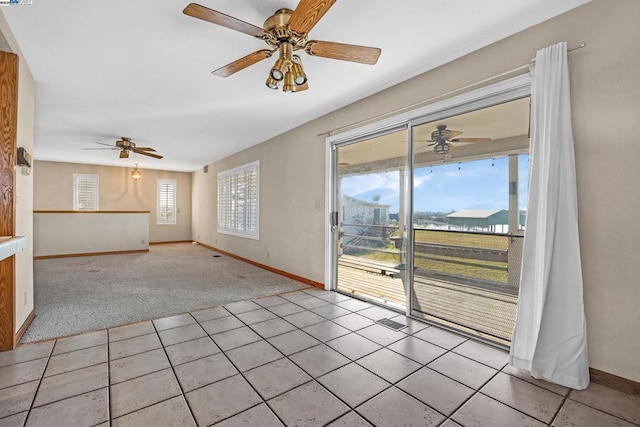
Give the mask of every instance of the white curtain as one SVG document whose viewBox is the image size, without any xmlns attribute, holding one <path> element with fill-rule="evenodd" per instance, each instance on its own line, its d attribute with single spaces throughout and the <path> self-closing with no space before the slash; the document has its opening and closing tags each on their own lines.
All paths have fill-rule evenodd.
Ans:
<svg viewBox="0 0 640 427">
<path fill-rule="evenodd" d="M 532 376 L 576 389 L 585 389 L 589 383 L 586 323 L 584 312 L 583 291 L 577 217 L 576 186 L 566 41 L 538 51 L 532 68 L 531 147 L 528 210 L 525 231 L 520 291 L 516 323 L 511 344 L 510 365 L 530 371 Z"/>
</svg>

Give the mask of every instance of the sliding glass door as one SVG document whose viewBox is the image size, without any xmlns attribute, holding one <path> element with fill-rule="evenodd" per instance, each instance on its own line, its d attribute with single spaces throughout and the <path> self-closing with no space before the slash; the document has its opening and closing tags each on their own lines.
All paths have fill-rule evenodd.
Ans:
<svg viewBox="0 0 640 427">
<path fill-rule="evenodd" d="M 336 146 L 334 152 L 335 174 L 334 207 L 335 249 L 337 254 L 336 281 L 338 291 L 405 311 L 406 299 L 405 291 L 407 282 L 406 271 L 407 226 L 406 221 L 407 213 L 408 171 L 407 164 L 408 140 L 406 127 L 380 134 L 364 139 Z"/>
</svg>

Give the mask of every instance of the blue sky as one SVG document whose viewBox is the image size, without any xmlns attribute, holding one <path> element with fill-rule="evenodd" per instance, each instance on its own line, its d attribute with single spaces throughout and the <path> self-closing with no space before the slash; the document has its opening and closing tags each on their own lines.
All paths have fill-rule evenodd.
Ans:
<svg viewBox="0 0 640 427">
<path fill-rule="evenodd" d="M 414 171 L 414 211 L 448 212 L 464 209 L 508 209 L 508 157 L 480 160 L 463 163 L 450 163 L 431 167 L 419 168 Z M 371 201 L 374 196 L 380 195 L 379 204 L 391 205 L 391 213 L 398 212 L 399 196 L 399 175 L 397 171 L 346 177 L 342 179 L 342 193 L 361 200 Z M 526 209 L 528 178 L 528 155 L 520 155 L 519 160 L 519 205 L 521 210 Z"/>
</svg>

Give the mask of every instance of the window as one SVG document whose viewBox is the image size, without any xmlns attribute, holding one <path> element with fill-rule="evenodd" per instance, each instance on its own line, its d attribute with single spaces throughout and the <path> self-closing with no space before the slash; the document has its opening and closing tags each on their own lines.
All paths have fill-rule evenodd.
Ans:
<svg viewBox="0 0 640 427">
<path fill-rule="evenodd" d="M 74 193 L 73 204 L 73 210 L 96 211 L 99 207 L 98 203 L 99 185 L 98 175 L 86 174 L 73 174 L 73 189 Z"/>
<path fill-rule="evenodd" d="M 257 161 L 218 174 L 218 221 L 217 232 L 255 239 L 259 239 L 258 224 L 259 192 L 259 162 Z"/>
<path fill-rule="evenodd" d="M 176 180 L 170 179 L 157 179 L 157 224 L 176 224 Z"/>
</svg>

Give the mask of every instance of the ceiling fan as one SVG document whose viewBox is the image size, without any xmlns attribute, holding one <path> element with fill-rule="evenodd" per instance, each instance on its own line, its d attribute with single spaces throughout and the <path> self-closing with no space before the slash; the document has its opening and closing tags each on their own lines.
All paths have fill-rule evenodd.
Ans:
<svg viewBox="0 0 640 427">
<path fill-rule="evenodd" d="M 269 57 L 278 52 L 279 56 L 272 68 L 266 82 L 267 87 L 275 90 L 279 88 L 279 83 L 283 81 L 283 92 L 300 92 L 308 89 L 307 77 L 303 69 L 300 56 L 293 53 L 302 49 L 309 55 L 354 62 L 372 65 L 376 63 L 381 53 L 381 49 L 377 48 L 324 41 L 309 40 L 307 35 L 337 0 L 300 0 L 295 10 L 283 8 L 278 10 L 264 22 L 263 29 L 222 13 L 194 3 L 189 4 L 184 10 L 184 14 L 250 35 L 265 41 L 269 48 L 259 50 L 211 72 L 216 76 L 227 77 L 243 69 Z"/>
<path fill-rule="evenodd" d="M 153 154 L 156 150 L 150 147 L 137 147 L 135 143 L 128 137 L 122 137 L 114 143 L 115 145 L 98 142 L 94 143 L 110 147 L 108 148 L 83 148 L 83 150 L 120 150 L 119 158 L 128 158 L 130 152 L 147 156 L 162 160 L 163 156 L 157 154 Z"/>
<path fill-rule="evenodd" d="M 431 139 L 425 142 L 433 142 L 426 146 L 433 146 L 435 154 L 442 154 L 446 155 L 456 147 L 451 143 L 473 143 L 490 142 L 492 138 L 456 138 L 464 132 L 447 129 L 447 125 L 443 124 L 438 126 L 431 134 Z"/>
</svg>

